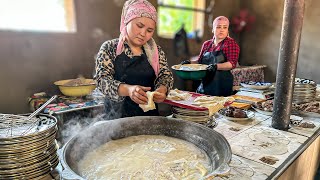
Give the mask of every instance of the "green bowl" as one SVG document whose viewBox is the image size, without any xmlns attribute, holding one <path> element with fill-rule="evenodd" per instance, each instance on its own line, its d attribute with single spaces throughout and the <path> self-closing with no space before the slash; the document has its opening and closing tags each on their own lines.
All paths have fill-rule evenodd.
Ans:
<svg viewBox="0 0 320 180">
<path fill-rule="evenodd" d="M 206 76 L 206 69 L 207 65 L 199 64 L 187 64 L 185 65 L 175 65 L 171 67 L 175 72 L 177 76 L 181 78 L 181 79 L 188 80 L 200 80 L 204 77 Z M 187 67 L 181 69 L 181 66 Z"/>
</svg>

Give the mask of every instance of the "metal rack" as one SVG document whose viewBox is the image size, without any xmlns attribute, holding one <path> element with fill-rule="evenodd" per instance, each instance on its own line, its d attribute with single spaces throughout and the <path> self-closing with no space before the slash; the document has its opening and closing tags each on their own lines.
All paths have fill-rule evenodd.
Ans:
<svg viewBox="0 0 320 180">
<path fill-rule="evenodd" d="M 57 152 L 58 147 L 55 139 L 57 130 L 57 121 L 55 117 L 47 115 L 40 115 L 35 118 L 30 119 L 26 116 L 7 114 L 0 114 L 0 175 L 1 179 L 31 179 L 43 177 L 56 167 L 59 162 Z"/>
</svg>

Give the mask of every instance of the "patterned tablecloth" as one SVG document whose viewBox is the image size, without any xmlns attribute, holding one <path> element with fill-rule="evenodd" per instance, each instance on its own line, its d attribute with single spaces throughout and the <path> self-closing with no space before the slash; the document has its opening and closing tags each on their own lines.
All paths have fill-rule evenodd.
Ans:
<svg viewBox="0 0 320 180">
<path fill-rule="evenodd" d="M 267 66 L 265 65 L 255 65 L 251 66 L 241 66 L 236 68 L 232 70 L 231 71 L 234 77 L 234 81 L 233 85 L 235 86 L 239 86 L 241 82 L 246 82 L 250 81 L 259 82 L 264 82 L 264 68 Z"/>
</svg>

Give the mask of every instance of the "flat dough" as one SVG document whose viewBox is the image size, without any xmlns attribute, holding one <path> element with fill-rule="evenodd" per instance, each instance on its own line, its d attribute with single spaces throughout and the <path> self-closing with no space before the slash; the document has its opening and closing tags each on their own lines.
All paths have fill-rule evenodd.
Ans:
<svg viewBox="0 0 320 180">
<path fill-rule="evenodd" d="M 143 111 L 146 112 L 150 110 L 156 109 L 155 102 L 154 104 L 153 97 L 155 93 L 159 93 L 160 92 L 152 91 L 154 92 L 147 91 L 146 94 L 147 94 L 148 102 L 146 105 L 142 104 L 139 104 L 139 107 L 142 108 Z"/>
<path fill-rule="evenodd" d="M 234 98 L 232 97 L 228 97 L 210 96 L 200 96 L 196 98 L 192 104 L 197 106 L 204 107 L 208 108 L 210 117 L 214 115 L 214 113 L 218 112 L 219 110 L 223 108 L 225 103 L 229 101 L 234 101 Z"/>
<path fill-rule="evenodd" d="M 188 100 L 192 95 L 190 93 L 181 91 L 182 90 L 175 89 L 174 90 L 170 90 L 170 91 L 167 97 L 168 100 L 172 100 L 179 101 Z"/>
</svg>

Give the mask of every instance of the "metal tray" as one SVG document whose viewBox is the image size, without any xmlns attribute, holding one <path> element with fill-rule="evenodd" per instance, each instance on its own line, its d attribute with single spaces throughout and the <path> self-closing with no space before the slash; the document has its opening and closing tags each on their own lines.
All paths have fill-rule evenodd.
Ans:
<svg viewBox="0 0 320 180">
<path fill-rule="evenodd" d="M 193 92 L 187 92 L 192 95 L 189 99 L 180 101 L 170 100 L 166 99 L 165 98 L 164 103 L 168 104 L 182 108 L 189 109 L 197 111 L 208 111 L 208 108 L 204 107 L 201 107 L 193 104 L 195 99 L 200 96 L 208 96 L 210 95 L 206 95 Z M 229 105 L 233 102 L 226 102 L 225 106 Z"/>
</svg>

